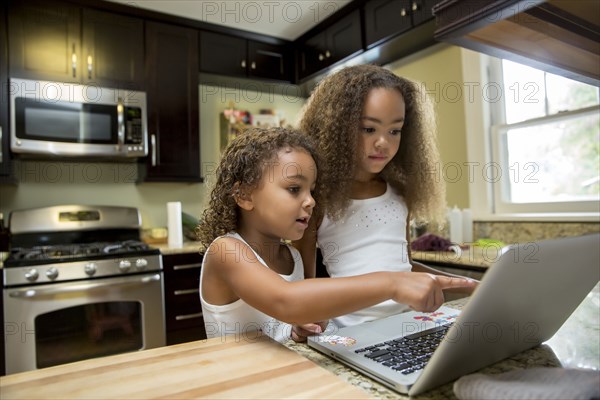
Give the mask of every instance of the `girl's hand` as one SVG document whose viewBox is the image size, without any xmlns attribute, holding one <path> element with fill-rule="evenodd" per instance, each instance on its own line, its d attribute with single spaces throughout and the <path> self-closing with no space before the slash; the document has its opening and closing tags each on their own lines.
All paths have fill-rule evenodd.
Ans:
<svg viewBox="0 0 600 400">
<path fill-rule="evenodd" d="M 296 342 L 306 342 L 308 336 L 316 335 L 321 333 L 327 328 L 328 321 L 320 321 L 320 322 L 301 325 L 292 325 L 291 338 Z"/>
<path fill-rule="evenodd" d="M 427 273 L 415 272 L 395 273 L 396 283 L 396 293 L 392 300 L 406 304 L 417 311 L 424 312 L 432 312 L 439 308 L 444 302 L 444 297 L 443 290 L 460 288 L 471 291 L 475 289 L 479 282 L 468 278 L 443 276 Z"/>
</svg>

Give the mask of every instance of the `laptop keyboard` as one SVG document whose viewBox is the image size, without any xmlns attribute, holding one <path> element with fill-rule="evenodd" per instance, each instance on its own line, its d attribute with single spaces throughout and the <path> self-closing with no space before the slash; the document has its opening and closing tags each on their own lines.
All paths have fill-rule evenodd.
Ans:
<svg viewBox="0 0 600 400">
<path fill-rule="evenodd" d="M 396 339 L 355 350 L 355 353 L 364 353 L 364 356 L 392 369 L 407 375 L 424 368 L 433 353 L 441 341 L 452 324 L 446 324 Z"/>
</svg>

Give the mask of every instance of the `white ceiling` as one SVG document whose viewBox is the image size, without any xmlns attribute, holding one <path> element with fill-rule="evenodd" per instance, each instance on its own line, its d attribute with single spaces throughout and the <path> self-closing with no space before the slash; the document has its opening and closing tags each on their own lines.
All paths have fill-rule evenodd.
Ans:
<svg viewBox="0 0 600 400">
<path fill-rule="evenodd" d="M 114 2 L 173 15 L 236 28 L 289 40 L 294 40 L 336 11 L 353 1 L 351 0 L 300 0 L 290 1 L 284 0 L 272 1 L 217 0 L 108 0 Z"/>
</svg>

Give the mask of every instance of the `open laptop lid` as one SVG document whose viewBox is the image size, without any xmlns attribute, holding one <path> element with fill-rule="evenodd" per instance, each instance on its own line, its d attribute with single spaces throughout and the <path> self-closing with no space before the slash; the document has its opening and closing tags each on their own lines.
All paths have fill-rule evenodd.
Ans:
<svg viewBox="0 0 600 400">
<path fill-rule="evenodd" d="M 410 396 L 421 393 L 540 344 L 553 336 L 597 283 L 600 279 L 600 233 L 584 236 L 535 242 L 509 246 L 503 249 L 500 258 L 486 274 L 460 315 L 432 357 L 421 375 L 409 392 Z"/>
<path fill-rule="evenodd" d="M 444 307 L 429 316 L 430 323 L 438 325 L 455 320 L 454 324 L 423 370 L 406 376 L 375 364 L 354 352 L 356 348 L 412 333 L 430 327 L 423 325 L 423 316 L 418 313 L 410 312 L 363 324 L 339 329 L 332 333 L 337 342 L 332 342 L 327 332 L 323 335 L 308 338 L 309 345 L 355 368 L 398 391 L 415 395 L 431 389 L 535 346 L 549 339 L 563 324 L 600 279 L 600 233 L 586 236 L 514 245 L 502 249 L 501 256 L 489 270 L 461 313 Z M 352 340 L 348 344 L 342 340 Z"/>
</svg>

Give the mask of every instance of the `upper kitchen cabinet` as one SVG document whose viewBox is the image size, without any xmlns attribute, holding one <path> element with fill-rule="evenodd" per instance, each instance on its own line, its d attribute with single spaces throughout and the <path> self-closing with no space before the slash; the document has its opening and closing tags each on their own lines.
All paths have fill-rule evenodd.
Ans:
<svg viewBox="0 0 600 400">
<path fill-rule="evenodd" d="M 200 169 L 199 119 L 198 34 L 196 29 L 155 22 L 146 22 L 146 78 L 148 118 L 148 132 L 150 140 L 149 153 L 141 179 L 145 181 L 164 182 L 201 182 Z"/>
<path fill-rule="evenodd" d="M 299 78 L 303 79 L 332 65 L 337 62 L 363 51 L 362 40 L 360 11 L 357 9 L 336 22 L 317 33 L 303 40 L 300 46 L 298 64 L 298 70 Z"/>
<path fill-rule="evenodd" d="M 200 58 L 200 71 L 222 75 L 282 81 L 290 81 L 292 77 L 292 71 L 291 53 L 288 46 L 284 44 L 280 45 L 265 43 L 234 36 L 206 31 L 200 31 Z"/>
<path fill-rule="evenodd" d="M 9 95 L 8 90 L 0 90 L 0 179 L 11 175 L 11 167 L 9 147 L 8 103 Z M 0 6 L 0 81 L 3 87 L 8 87 L 7 60 L 7 43 L 6 18 L 5 9 Z M 0 365 L 0 374 L 3 372 L 4 364 Z M 3 353 L 3 346 L 0 352 Z"/>
<path fill-rule="evenodd" d="M 144 27 L 142 19 L 101 11 L 82 8 L 70 3 L 62 2 L 30 0 L 26 1 L 12 1 L 9 6 L 9 45 L 10 75 L 14 77 L 78 83 L 87 83 L 101 86 L 131 89 L 142 89 L 144 73 Z"/>
<path fill-rule="evenodd" d="M 365 36 L 367 49 L 371 48 L 389 39 L 394 36 L 407 31 L 425 22 L 433 19 L 432 7 L 440 0 L 371 0 L 365 4 L 364 8 L 365 14 Z"/>
<path fill-rule="evenodd" d="M 545 1 L 539 0 L 513 0 L 477 1 L 445 0 L 433 8 L 437 23 L 435 38 L 497 57 L 508 59 L 546 71 L 600 87 L 600 2 L 594 0 L 586 1 L 554 0 Z"/>
</svg>

